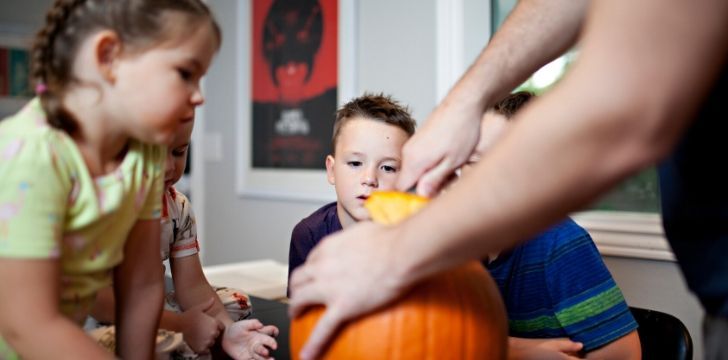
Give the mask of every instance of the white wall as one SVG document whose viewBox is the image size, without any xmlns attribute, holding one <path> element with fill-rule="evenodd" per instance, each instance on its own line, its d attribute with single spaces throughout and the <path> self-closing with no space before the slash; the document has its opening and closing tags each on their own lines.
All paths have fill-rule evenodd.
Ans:
<svg viewBox="0 0 728 360">
<path fill-rule="evenodd" d="M 687 327 L 693 340 L 694 348 L 693 359 L 702 359 L 702 323 L 703 311 L 696 297 L 689 293 L 685 281 L 676 262 L 669 261 L 638 259 L 621 257 L 605 256 L 605 261 L 615 280 L 622 290 L 629 305 L 657 310 L 671 314 L 680 319 Z"/>
</svg>

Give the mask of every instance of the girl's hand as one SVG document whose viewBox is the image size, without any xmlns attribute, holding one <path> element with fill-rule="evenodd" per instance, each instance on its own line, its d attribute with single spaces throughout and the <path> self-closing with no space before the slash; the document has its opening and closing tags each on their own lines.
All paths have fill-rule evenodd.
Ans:
<svg viewBox="0 0 728 360">
<path fill-rule="evenodd" d="M 206 312 L 213 308 L 215 298 L 209 298 L 206 302 L 195 306 L 185 311 L 181 314 L 180 325 L 184 339 L 188 346 L 196 353 L 206 353 L 210 347 L 212 347 L 217 339 L 225 328 L 224 324 L 213 316 Z"/>
<path fill-rule="evenodd" d="M 236 322 L 228 326 L 225 330 L 222 341 L 222 346 L 226 353 L 232 358 L 236 360 L 246 360 L 253 359 L 257 360 L 270 359 L 270 350 L 275 350 L 277 347 L 277 343 L 274 337 L 278 335 L 279 331 L 276 327 L 271 325 L 265 326 L 257 319 L 251 320 L 244 320 Z"/>
</svg>

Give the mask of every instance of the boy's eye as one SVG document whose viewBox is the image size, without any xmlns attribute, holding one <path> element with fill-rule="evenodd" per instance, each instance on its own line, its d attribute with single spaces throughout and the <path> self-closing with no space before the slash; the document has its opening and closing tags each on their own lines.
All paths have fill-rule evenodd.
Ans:
<svg viewBox="0 0 728 360">
<path fill-rule="evenodd" d="M 191 80 L 193 76 L 193 74 L 192 72 L 188 70 L 183 68 L 179 68 L 178 71 L 179 74 L 182 79 L 186 81 Z"/>
<path fill-rule="evenodd" d="M 388 165 L 384 165 L 380 168 L 386 172 L 390 173 L 397 172 L 397 168 L 393 166 Z"/>
<path fill-rule="evenodd" d="M 346 163 L 351 167 L 358 167 L 362 165 L 362 162 L 358 161 L 350 161 Z"/>
</svg>

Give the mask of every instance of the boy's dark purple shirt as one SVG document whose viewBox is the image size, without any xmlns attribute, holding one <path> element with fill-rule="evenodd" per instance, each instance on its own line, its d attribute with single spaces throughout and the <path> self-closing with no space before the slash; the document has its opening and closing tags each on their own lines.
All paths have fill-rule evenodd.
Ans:
<svg viewBox="0 0 728 360">
<path fill-rule="evenodd" d="M 290 274 L 299 266 L 304 263 L 311 250 L 326 236 L 338 231 L 343 230 L 337 214 L 337 202 L 332 202 L 320 208 L 310 215 L 302 220 L 294 227 L 291 238 L 289 254 L 289 269 L 288 275 L 290 281 Z"/>
</svg>

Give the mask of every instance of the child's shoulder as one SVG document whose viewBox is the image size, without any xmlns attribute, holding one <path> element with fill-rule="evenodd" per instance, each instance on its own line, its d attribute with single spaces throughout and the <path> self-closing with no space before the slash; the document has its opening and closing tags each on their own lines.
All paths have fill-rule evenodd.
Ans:
<svg viewBox="0 0 728 360">
<path fill-rule="evenodd" d="M 323 228 L 333 230 L 337 227 L 341 228 L 337 213 L 337 202 L 332 202 L 323 206 L 298 222 L 296 228 L 300 229 L 304 228 L 309 229 L 314 229 Z"/>
<path fill-rule="evenodd" d="M 321 207 L 302 220 L 302 222 L 307 220 L 316 221 L 320 221 L 333 215 L 336 216 L 337 202 L 331 202 Z"/>
<path fill-rule="evenodd" d="M 176 208 L 182 211 L 182 210 L 189 211 L 190 206 L 190 202 L 187 196 L 183 193 L 178 190 L 173 186 L 168 187 L 170 188 L 165 189 L 164 196 L 167 201 L 167 203 Z"/>
<path fill-rule="evenodd" d="M 39 141 L 47 141 L 49 137 L 63 136 L 63 133 L 59 130 L 52 127 L 48 124 L 46 116 L 41 106 L 39 99 L 35 98 L 30 101 L 20 110 L 14 114 L 1 120 L 0 123 L 0 137 L 4 138 L 13 137 L 20 137 L 26 141 L 38 140 Z"/>
<path fill-rule="evenodd" d="M 52 127 L 47 123 L 45 115 L 38 99 L 33 99 L 15 114 L 0 121 L 0 153 L 6 161 L 4 166 L 15 167 L 19 166 L 32 168 L 36 167 L 45 168 L 53 162 L 53 166 L 73 163 L 78 157 L 78 153 L 74 149 L 73 142 L 69 135 L 62 131 Z"/>
<path fill-rule="evenodd" d="M 527 251 L 541 253 L 558 253 L 568 248 L 573 248 L 583 245 L 594 244 L 589 234 L 586 230 L 571 219 L 568 218 L 563 221 L 552 226 L 529 241 L 521 245 Z"/>
</svg>

